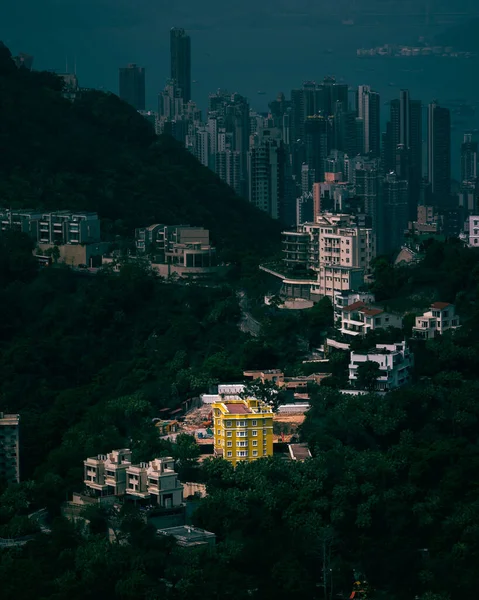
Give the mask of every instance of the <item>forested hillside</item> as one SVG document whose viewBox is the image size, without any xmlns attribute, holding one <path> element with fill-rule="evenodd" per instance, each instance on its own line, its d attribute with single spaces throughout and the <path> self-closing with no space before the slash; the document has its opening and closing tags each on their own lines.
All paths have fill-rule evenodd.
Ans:
<svg viewBox="0 0 479 600">
<path fill-rule="evenodd" d="M 234 261 L 249 255 L 261 256 L 277 250 L 280 227 L 266 215 L 235 195 L 233 191 L 170 137 L 156 137 L 150 124 L 131 107 L 112 94 L 95 91 L 83 92 L 74 103 L 61 97 L 62 80 L 50 73 L 31 72 L 16 68 L 6 47 L 0 44 L 0 205 L 21 208 L 58 210 L 65 209 L 96 211 L 102 219 L 104 233 L 111 240 L 116 234 L 131 238 L 134 228 L 155 223 L 201 225 L 211 230 L 213 242 L 218 245 L 225 259 Z"/>
</svg>

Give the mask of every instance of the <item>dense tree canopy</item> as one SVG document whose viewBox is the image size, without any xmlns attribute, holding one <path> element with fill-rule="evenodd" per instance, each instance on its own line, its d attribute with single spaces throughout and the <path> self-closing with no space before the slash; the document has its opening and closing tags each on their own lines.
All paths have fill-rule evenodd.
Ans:
<svg viewBox="0 0 479 600">
<path fill-rule="evenodd" d="M 0 175 L 0 201 L 5 207 L 56 210 L 89 210 L 98 212 L 103 222 L 103 230 L 108 239 L 114 240 L 116 235 L 132 237 L 134 228 L 157 223 L 198 225 L 210 229 L 213 241 L 219 248 L 223 259 L 247 267 L 249 258 L 253 258 L 256 266 L 258 257 L 277 251 L 280 227 L 265 214 L 234 194 L 232 190 L 174 140 L 166 136 L 157 138 L 149 122 L 115 95 L 98 91 L 85 91 L 73 102 L 61 97 L 62 80 L 52 74 L 16 69 L 7 49 L 3 45 L 0 54 Z"/>
</svg>

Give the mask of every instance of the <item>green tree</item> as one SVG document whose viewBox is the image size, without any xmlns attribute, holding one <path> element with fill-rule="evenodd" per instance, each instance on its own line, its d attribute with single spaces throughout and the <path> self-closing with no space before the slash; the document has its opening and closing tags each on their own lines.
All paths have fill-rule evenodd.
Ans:
<svg viewBox="0 0 479 600">
<path fill-rule="evenodd" d="M 356 379 L 355 383 L 357 388 L 371 392 L 376 388 L 377 381 L 381 373 L 379 364 L 377 362 L 368 360 L 358 364 L 356 372 Z"/>
</svg>

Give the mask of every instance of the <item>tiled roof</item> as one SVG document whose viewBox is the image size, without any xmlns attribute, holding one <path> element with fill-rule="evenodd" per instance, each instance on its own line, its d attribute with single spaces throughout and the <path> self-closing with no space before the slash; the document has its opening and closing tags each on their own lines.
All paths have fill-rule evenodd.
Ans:
<svg viewBox="0 0 479 600">
<path fill-rule="evenodd" d="M 380 314 L 384 312 L 383 309 L 371 307 L 368 307 L 365 303 L 361 301 L 356 302 L 343 308 L 343 311 L 350 312 L 357 311 L 362 313 L 368 316 L 375 316 Z"/>
<path fill-rule="evenodd" d="M 383 310 L 378 308 L 373 308 L 365 307 L 362 309 L 360 309 L 360 313 L 361 312 L 368 316 L 376 316 L 384 312 Z"/>
<path fill-rule="evenodd" d="M 451 306 L 451 304 L 446 302 L 436 302 L 431 305 L 431 308 L 441 310 Z"/>
<path fill-rule="evenodd" d="M 364 302 L 360 301 L 357 301 L 352 304 L 347 306 L 343 308 L 343 311 L 351 312 L 352 311 L 357 310 L 366 306 Z"/>
</svg>

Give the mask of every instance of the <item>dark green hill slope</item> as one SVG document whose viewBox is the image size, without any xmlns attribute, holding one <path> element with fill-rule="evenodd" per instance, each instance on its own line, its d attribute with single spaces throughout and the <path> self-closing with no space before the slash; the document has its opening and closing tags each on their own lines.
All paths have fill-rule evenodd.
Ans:
<svg viewBox="0 0 479 600">
<path fill-rule="evenodd" d="M 235 195 L 233 191 L 170 137 L 156 137 L 149 123 L 132 108 L 114 95 L 95 91 L 85 92 L 73 103 L 61 97 L 61 80 L 52 74 L 17 70 L 6 47 L 0 45 L 0 204 L 17 208 L 96 210 L 104 222 L 104 231 L 107 236 L 118 234 L 131 236 L 134 228 L 157 222 L 169 224 L 188 223 L 209 228 L 213 239 L 228 260 L 239 260 L 249 254 L 259 257 L 275 251 L 279 238 L 279 224 Z"/>
</svg>

